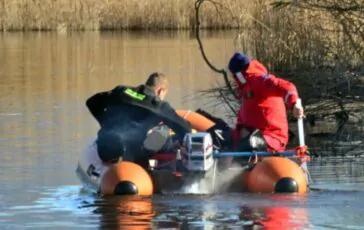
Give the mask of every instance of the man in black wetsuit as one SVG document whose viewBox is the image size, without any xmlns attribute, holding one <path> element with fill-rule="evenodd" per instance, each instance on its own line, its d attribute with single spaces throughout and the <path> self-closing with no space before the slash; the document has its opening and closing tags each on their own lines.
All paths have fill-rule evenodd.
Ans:
<svg viewBox="0 0 364 230">
<path fill-rule="evenodd" d="M 105 163 L 116 163 L 122 156 L 122 160 L 135 162 L 144 167 L 148 167 L 149 152 L 143 148 L 143 143 L 147 136 L 148 131 L 157 126 L 162 122 L 170 128 L 176 133 L 175 139 L 182 141 L 185 134 L 191 132 L 191 128 L 190 124 L 178 115 L 168 102 L 163 101 L 168 91 L 168 81 L 164 74 L 160 73 L 152 73 L 149 77 L 145 84 L 140 85 L 136 87 L 118 86 L 112 90 L 95 94 L 86 101 L 87 107 L 99 123 L 101 127 L 96 140 L 97 148 L 100 159 Z"/>
</svg>

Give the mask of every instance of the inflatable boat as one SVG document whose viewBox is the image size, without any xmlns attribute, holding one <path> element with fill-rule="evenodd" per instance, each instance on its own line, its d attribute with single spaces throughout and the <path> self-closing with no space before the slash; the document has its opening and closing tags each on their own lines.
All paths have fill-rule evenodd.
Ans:
<svg viewBox="0 0 364 230">
<path fill-rule="evenodd" d="M 83 185 L 87 190 L 105 195 L 144 195 L 148 196 L 157 193 L 169 192 L 204 193 L 235 192 L 274 193 L 306 193 L 308 189 L 308 179 L 306 161 L 309 159 L 305 151 L 300 148 L 285 152 L 278 153 L 266 152 L 221 152 L 214 150 L 211 135 L 206 131 L 216 123 L 200 114 L 192 111 L 179 110 L 177 112 L 180 116 L 189 121 L 196 132 L 186 135 L 184 142 L 184 150 L 173 153 L 155 153 L 150 160 L 150 168 L 146 170 L 135 163 L 123 161 L 110 165 L 104 165 L 99 158 L 94 144 L 89 145 L 81 157 L 76 170 L 77 175 Z M 228 162 L 234 157 L 245 159 L 241 162 Z"/>
</svg>

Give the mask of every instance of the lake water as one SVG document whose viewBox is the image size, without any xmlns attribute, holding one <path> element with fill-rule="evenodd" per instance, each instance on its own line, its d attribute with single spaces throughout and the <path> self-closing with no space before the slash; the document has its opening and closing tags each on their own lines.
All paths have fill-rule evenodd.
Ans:
<svg viewBox="0 0 364 230">
<path fill-rule="evenodd" d="M 81 152 L 86 144 L 96 133 L 98 126 L 85 107 L 85 100 L 96 92 L 111 89 L 118 84 L 128 84 L 135 85 L 143 82 L 151 72 L 160 71 L 169 75 L 172 89 L 167 98 L 175 108 L 191 109 L 204 108 L 215 114 L 223 116 L 224 109 L 213 106 L 212 100 L 197 98 L 194 93 L 222 83 L 221 77 L 210 70 L 203 60 L 193 34 L 188 32 L 142 33 L 110 33 L 88 32 L 63 34 L 45 33 L 0 33 L 0 207 L 0 229 L 210 229 L 364 229 L 364 160 L 360 158 L 315 158 L 309 163 L 314 191 L 304 195 L 243 194 L 199 195 L 157 195 L 152 198 L 118 197 L 106 198 L 94 196 L 83 191 L 74 171 Z M 217 67 L 224 67 L 234 48 L 234 33 L 204 33 L 204 39 L 207 55 Z"/>
</svg>

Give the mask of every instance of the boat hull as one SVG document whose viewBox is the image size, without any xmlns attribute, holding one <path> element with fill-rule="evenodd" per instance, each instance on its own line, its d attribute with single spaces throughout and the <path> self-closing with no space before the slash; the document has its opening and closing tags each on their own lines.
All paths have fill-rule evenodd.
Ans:
<svg viewBox="0 0 364 230">
<path fill-rule="evenodd" d="M 229 167 L 222 170 L 218 167 L 219 162 L 217 159 L 214 168 L 204 173 L 193 173 L 187 171 L 175 173 L 176 168 L 160 169 L 154 168 L 154 170 L 147 171 L 135 163 L 123 161 L 113 165 L 104 165 L 98 157 L 94 141 L 86 150 L 81 158 L 76 172 L 81 182 L 88 190 L 106 195 L 151 195 L 156 193 L 171 192 L 180 192 L 182 191 L 194 193 L 193 188 L 197 188 L 197 192 L 207 193 L 226 192 L 243 192 L 266 193 L 282 192 L 297 193 L 304 193 L 308 191 L 307 175 L 300 165 L 300 164 L 286 157 L 277 156 L 263 157 L 256 163 L 238 167 Z M 212 121 L 195 112 L 181 110 L 177 111 L 180 116 L 189 121 L 194 129 L 201 132 L 215 125 Z M 172 158 L 171 163 L 176 161 Z"/>
</svg>

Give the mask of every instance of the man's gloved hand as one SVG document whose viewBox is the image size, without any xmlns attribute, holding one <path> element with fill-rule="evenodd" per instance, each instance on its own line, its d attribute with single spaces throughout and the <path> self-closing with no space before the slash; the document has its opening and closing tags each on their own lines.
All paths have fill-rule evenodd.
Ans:
<svg viewBox="0 0 364 230">
<path fill-rule="evenodd" d="M 196 110 L 196 112 L 200 114 L 209 119 L 215 123 L 215 125 L 208 129 L 206 132 L 208 132 L 212 135 L 213 143 L 217 148 L 222 149 L 232 148 L 232 130 L 230 126 L 223 120 L 220 118 L 218 118 L 201 109 Z"/>
<path fill-rule="evenodd" d="M 298 119 L 299 118 L 305 118 L 304 111 L 302 107 L 303 106 L 300 106 L 296 104 L 295 104 L 292 110 L 293 116 Z"/>
<path fill-rule="evenodd" d="M 214 125 L 214 126 L 207 130 L 207 132 L 209 132 L 212 137 L 213 143 L 215 147 L 221 150 L 222 149 L 227 149 L 227 148 L 231 149 L 232 147 L 232 137 L 231 132 L 232 132 L 230 128 L 223 127 L 219 127 L 219 124 Z"/>
</svg>

